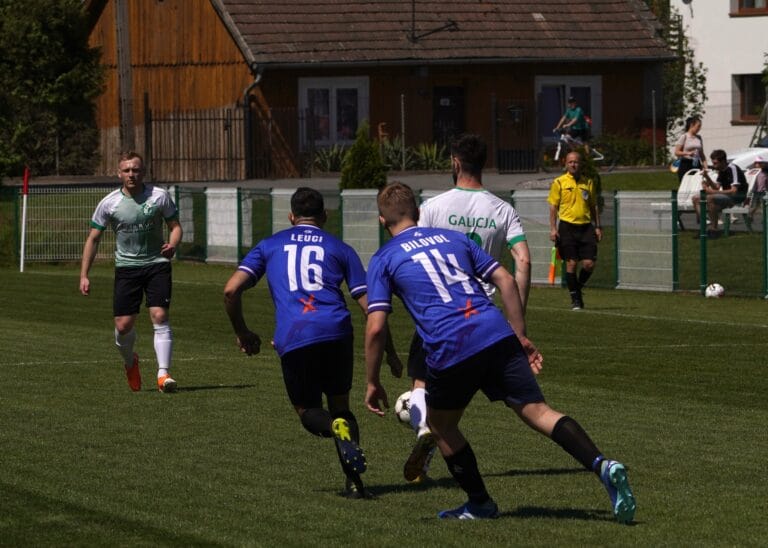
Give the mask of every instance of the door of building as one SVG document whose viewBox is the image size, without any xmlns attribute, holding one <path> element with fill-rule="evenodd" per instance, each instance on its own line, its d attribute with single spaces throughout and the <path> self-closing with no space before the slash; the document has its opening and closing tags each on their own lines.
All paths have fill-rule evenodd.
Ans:
<svg viewBox="0 0 768 548">
<path fill-rule="evenodd" d="M 453 138 L 465 131 L 465 109 L 464 88 L 457 86 L 435 86 L 433 90 L 433 140 L 440 146 L 449 147 Z"/>
</svg>

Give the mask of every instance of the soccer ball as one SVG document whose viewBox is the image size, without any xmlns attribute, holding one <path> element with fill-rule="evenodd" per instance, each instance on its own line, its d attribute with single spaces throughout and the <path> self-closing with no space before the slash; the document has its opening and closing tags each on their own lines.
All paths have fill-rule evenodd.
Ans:
<svg viewBox="0 0 768 548">
<path fill-rule="evenodd" d="M 407 391 L 400 395 L 397 399 L 394 407 L 395 415 L 399 421 L 405 424 L 410 424 L 410 403 L 411 391 Z"/>
<path fill-rule="evenodd" d="M 718 298 L 723 296 L 724 292 L 724 287 L 717 283 L 712 283 L 707 286 L 705 290 L 705 296 L 708 298 Z"/>
</svg>

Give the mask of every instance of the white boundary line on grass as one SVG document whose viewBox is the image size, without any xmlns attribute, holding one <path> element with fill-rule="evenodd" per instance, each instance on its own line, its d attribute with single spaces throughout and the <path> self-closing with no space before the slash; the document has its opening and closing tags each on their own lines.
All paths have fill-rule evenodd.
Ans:
<svg viewBox="0 0 768 548">
<path fill-rule="evenodd" d="M 624 313 L 620 312 L 604 311 L 594 309 L 575 311 L 554 307 L 529 306 L 528 309 L 541 310 L 550 312 L 555 311 L 563 312 L 569 314 L 581 314 L 600 315 L 632 319 L 639 319 L 653 321 L 670 321 L 684 323 L 724 326 L 741 326 L 759 328 L 767 328 L 768 324 L 762 324 L 747 322 L 738 322 L 716 321 L 693 318 L 683 318 Z"/>
<path fill-rule="evenodd" d="M 584 310 L 576 312 L 560 307 L 534 306 L 528 306 L 528 309 L 545 311 L 550 312 L 560 312 L 570 314 L 582 314 L 599 315 L 632 319 L 638 319 L 652 321 L 668 321 L 695 324 L 717 326 L 740 326 L 760 328 L 768 328 L 768 324 L 764 324 L 745 322 L 738 322 L 716 321 L 693 318 L 684 318 L 623 313 L 621 312 L 603 311 L 595 309 Z M 68 272 L 66 273 L 52 272 L 28 272 L 24 275 L 42 275 L 68 277 L 72 275 Z M 179 281 L 174 279 L 173 283 L 181 285 L 199 285 L 203 286 L 214 285 L 210 282 Z M 104 275 L 100 278 L 107 278 Z"/>
</svg>

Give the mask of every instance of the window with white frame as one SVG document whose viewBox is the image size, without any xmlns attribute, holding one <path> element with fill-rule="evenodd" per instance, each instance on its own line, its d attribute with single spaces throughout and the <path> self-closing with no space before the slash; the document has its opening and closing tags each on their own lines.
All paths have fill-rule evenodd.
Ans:
<svg viewBox="0 0 768 548">
<path fill-rule="evenodd" d="M 755 122 L 758 120 L 766 101 L 766 87 L 762 80 L 762 74 L 745 74 L 743 75 L 734 75 L 733 79 L 734 85 L 734 113 L 735 121 L 742 122 Z"/>
<path fill-rule="evenodd" d="M 312 141 L 315 146 L 348 145 L 354 141 L 356 131 L 361 121 L 369 118 L 369 77 L 329 77 L 327 78 L 299 78 L 299 106 L 305 114 L 306 121 L 301 129 L 302 133 L 302 142 L 305 146 Z"/>
</svg>

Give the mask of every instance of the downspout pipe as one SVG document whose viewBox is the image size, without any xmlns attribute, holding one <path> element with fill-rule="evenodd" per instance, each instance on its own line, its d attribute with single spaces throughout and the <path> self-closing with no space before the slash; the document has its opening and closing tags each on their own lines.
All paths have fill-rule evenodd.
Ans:
<svg viewBox="0 0 768 548">
<path fill-rule="evenodd" d="M 255 62 L 250 64 L 249 68 L 251 72 L 254 76 L 254 81 L 246 87 L 243 93 L 243 106 L 248 106 L 249 102 L 248 97 L 250 93 L 254 88 L 258 86 L 262 79 L 264 70 L 264 66 L 260 66 Z"/>
</svg>

